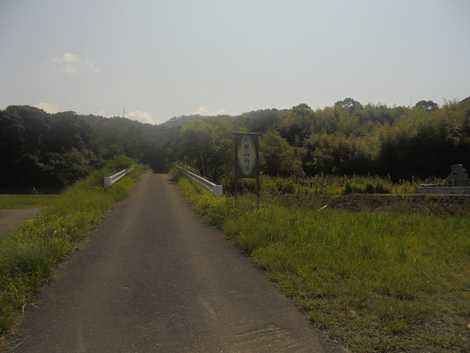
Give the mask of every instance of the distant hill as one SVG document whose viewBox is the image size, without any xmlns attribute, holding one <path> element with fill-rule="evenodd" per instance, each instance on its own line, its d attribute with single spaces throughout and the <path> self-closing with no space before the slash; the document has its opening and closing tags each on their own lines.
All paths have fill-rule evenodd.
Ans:
<svg viewBox="0 0 470 353">
<path fill-rule="evenodd" d="M 199 119 L 203 119 L 204 117 L 200 115 L 182 115 L 184 116 L 174 117 L 163 123 L 157 126 L 161 127 L 165 127 L 170 128 L 179 127 L 185 124 Z"/>
<path fill-rule="evenodd" d="M 470 96 L 466 98 L 459 102 L 459 106 L 463 107 L 465 109 L 470 109 Z"/>
</svg>

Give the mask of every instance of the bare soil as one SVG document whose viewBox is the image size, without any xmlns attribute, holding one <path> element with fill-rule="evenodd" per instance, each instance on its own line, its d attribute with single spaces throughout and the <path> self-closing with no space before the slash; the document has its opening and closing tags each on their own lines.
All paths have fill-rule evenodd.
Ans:
<svg viewBox="0 0 470 353">
<path fill-rule="evenodd" d="M 470 195 L 427 195 L 417 194 L 403 195 L 377 194 L 351 194 L 338 196 L 314 195 L 298 196 L 300 195 L 284 195 L 280 197 L 281 203 L 289 207 L 302 207 L 319 208 L 324 207 L 357 211 L 382 211 L 415 212 L 428 213 L 441 216 L 464 215 L 470 215 Z"/>
<path fill-rule="evenodd" d="M 0 236 L 1 236 L 14 229 L 27 220 L 31 219 L 38 213 L 39 209 L 34 208 L 32 209 L 0 209 Z"/>
</svg>

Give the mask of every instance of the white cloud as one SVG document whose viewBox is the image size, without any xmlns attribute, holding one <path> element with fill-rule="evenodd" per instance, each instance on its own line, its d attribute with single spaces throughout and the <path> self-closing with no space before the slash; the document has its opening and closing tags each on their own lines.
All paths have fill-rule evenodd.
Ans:
<svg viewBox="0 0 470 353">
<path fill-rule="evenodd" d="M 214 110 L 209 109 L 207 106 L 199 106 L 196 111 L 192 112 L 192 114 L 202 115 L 207 116 L 219 115 L 226 114 L 226 112 L 224 109 Z"/>
<path fill-rule="evenodd" d="M 128 113 L 126 117 L 130 119 L 138 121 L 144 123 L 150 124 L 154 124 L 156 123 L 156 119 L 153 118 L 150 113 L 143 111 L 136 110 L 129 113 Z"/>
<path fill-rule="evenodd" d="M 100 68 L 95 64 L 88 60 L 84 60 L 79 54 L 71 52 L 64 52 L 61 56 L 55 57 L 51 60 L 58 66 L 59 71 L 68 75 L 74 75 L 80 72 L 90 72 L 97 73 L 101 72 Z"/>
<path fill-rule="evenodd" d="M 80 56 L 78 54 L 69 52 L 65 52 L 61 58 L 58 58 L 59 62 L 68 63 L 79 63 L 81 60 Z"/>
<path fill-rule="evenodd" d="M 101 69 L 94 64 L 95 63 L 87 62 L 87 64 L 86 64 L 90 71 L 95 72 L 93 73 L 97 73 L 101 72 Z"/>
<path fill-rule="evenodd" d="M 65 52 L 62 56 L 53 58 L 53 62 L 58 65 L 59 71 L 66 74 L 71 75 L 78 73 L 79 66 L 81 62 L 81 59 L 79 55 L 75 53 L 69 52 Z"/>
<path fill-rule="evenodd" d="M 48 102 L 41 102 L 37 104 L 36 107 L 43 110 L 48 113 L 55 113 L 59 112 L 60 107 L 56 104 Z"/>
</svg>

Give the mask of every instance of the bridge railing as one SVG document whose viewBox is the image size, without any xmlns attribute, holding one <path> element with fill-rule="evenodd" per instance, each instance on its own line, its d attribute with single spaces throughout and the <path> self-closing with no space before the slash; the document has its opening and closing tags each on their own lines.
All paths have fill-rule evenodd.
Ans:
<svg viewBox="0 0 470 353">
<path fill-rule="evenodd" d="M 126 168 L 128 169 L 124 169 L 110 176 L 108 176 L 104 177 L 103 183 L 105 188 L 107 188 L 111 186 L 122 178 L 129 173 L 132 168 Z"/>
<path fill-rule="evenodd" d="M 214 183 L 207 179 L 206 179 L 199 175 L 180 166 L 176 167 L 187 177 L 208 190 L 215 195 L 219 195 L 218 196 L 223 194 L 223 185 L 219 185 Z"/>
</svg>

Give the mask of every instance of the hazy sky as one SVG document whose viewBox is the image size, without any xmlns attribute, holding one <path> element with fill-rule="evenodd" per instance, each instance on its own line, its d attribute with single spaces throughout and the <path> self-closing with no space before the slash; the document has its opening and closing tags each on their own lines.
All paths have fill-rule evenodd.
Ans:
<svg viewBox="0 0 470 353">
<path fill-rule="evenodd" d="M 160 123 L 173 116 L 194 113 L 208 114 L 225 113 L 234 114 L 255 109 L 272 107 L 285 108 L 304 102 L 317 109 L 350 95 L 361 102 L 411 105 L 421 99 L 432 99 L 440 103 L 447 99 L 461 99 L 470 95 L 470 0 L 372 0 L 368 1 L 314 0 L 127 0 L 100 1 L 96 0 L 0 0 L 0 109 L 12 104 L 26 104 L 39 106 L 48 111 L 66 110 L 107 115 L 121 115 L 124 107 L 129 118 Z"/>
</svg>

